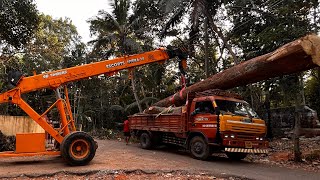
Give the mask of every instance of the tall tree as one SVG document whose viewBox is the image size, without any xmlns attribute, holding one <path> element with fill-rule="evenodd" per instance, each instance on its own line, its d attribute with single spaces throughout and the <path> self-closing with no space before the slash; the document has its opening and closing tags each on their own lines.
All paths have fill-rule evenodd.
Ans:
<svg viewBox="0 0 320 180">
<path fill-rule="evenodd" d="M 80 64 L 79 60 L 73 59 L 74 62 L 68 62 L 68 58 L 75 56 L 80 57 L 76 53 L 77 50 L 84 49 L 84 44 L 81 43 L 81 39 L 78 33 L 76 28 L 68 18 L 64 19 L 60 18 L 58 19 L 54 19 L 48 15 L 41 14 L 39 17 L 39 26 L 31 41 L 27 44 L 25 48 L 25 52 L 23 58 L 23 62 L 25 62 L 26 70 L 30 71 L 35 70 L 38 72 L 52 70 L 78 64 Z"/>
<path fill-rule="evenodd" d="M 89 20 L 90 26 L 90 32 L 97 37 L 95 40 L 91 41 L 94 45 L 94 52 L 101 56 L 117 55 L 118 56 L 120 55 L 136 53 L 141 51 L 141 46 L 136 40 L 133 27 L 137 25 L 139 19 L 130 19 L 129 12 L 131 5 L 131 0 L 115 0 L 110 4 L 113 8 L 112 13 L 107 12 L 103 10 L 99 11 L 97 16 Z"/>
<path fill-rule="evenodd" d="M 34 31 L 37 27 L 38 23 L 38 12 L 35 5 L 32 0 L 23 0 L 25 1 L 17 0 L 0 0 L 0 39 L 1 43 L 6 43 L 11 45 L 16 48 L 19 48 L 29 40 Z"/>
<path fill-rule="evenodd" d="M 23 49 L 19 51 L 14 56 L 10 57 L 8 61 L 4 62 L 0 68 L 3 72 L 5 74 L 10 70 L 17 70 L 21 72 L 25 75 L 32 75 L 33 71 L 40 73 L 51 70 L 55 70 L 82 63 L 85 45 L 80 42 L 80 38 L 75 27 L 69 19 L 54 19 L 50 16 L 41 14 L 38 18 L 39 20 L 39 25 L 35 33 L 31 36 L 29 41 L 25 44 Z M 42 91 L 28 94 L 29 104 L 33 106 L 38 112 L 43 112 L 47 105 L 47 101 L 52 101 L 54 97 L 50 95 L 50 91 Z M 21 115 L 22 111 L 14 109 L 14 112 L 10 113 L 13 115 Z M 1 88 L 11 89 L 10 84 L 3 83 L 3 87 Z M 6 75 L 2 80 L 6 81 Z M 2 84 L 0 80 L 0 85 Z"/>
<path fill-rule="evenodd" d="M 194 39 L 197 35 L 199 28 L 200 23 L 205 23 L 203 24 L 209 25 L 210 29 L 221 39 L 223 43 L 221 46 L 223 48 L 227 48 L 233 59 L 236 64 L 240 63 L 230 44 L 228 41 L 228 39 L 223 32 L 222 29 L 217 26 L 214 17 L 223 3 L 222 1 L 218 0 L 211 1 L 207 0 L 164 0 L 160 2 L 165 6 L 165 14 L 169 14 L 169 18 L 166 22 L 163 29 L 162 33 L 164 36 L 171 27 L 175 27 L 178 23 L 182 22 L 186 14 L 189 14 L 189 20 L 191 24 L 189 36 L 190 40 L 189 44 L 192 46 Z M 218 39 L 217 44 L 220 44 L 220 41 Z M 205 27 L 205 32 L 207 31 Z"/>
<path fill-rule="evenodd" d="M 129 13 L 131 5 L 131 0 L 114 0 L 112 4 L 113 9 L 111 13 L 101 10 L 99 11 L 98 16 L 90 20 L 90 30 L 92 34 L 97 36 L 97 40 L 91 41 L 95 43 L 94 52 L 99 55 L 102 56 L 118 55 L 116 56 L 135 53 L 142 52 L 142 49 L 136 38 L 135 39 L 134 28 L 138 22 L 138 17 L 131 19 Z M 134 95 L 136 101 L 140 112 L 142 112 L 142 108 L 140 102 L 136 89 L 136 79 L 132 75 L 132 88 Z"/>
</svg>

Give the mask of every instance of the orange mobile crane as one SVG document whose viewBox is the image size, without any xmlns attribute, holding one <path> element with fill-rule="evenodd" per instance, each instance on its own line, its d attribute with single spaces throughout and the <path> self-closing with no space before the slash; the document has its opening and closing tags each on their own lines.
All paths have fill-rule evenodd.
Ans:
<svg viewBox="0 0 320 180">
<path fill-rule="evenodd" d="M 51 150 L 45 149 L 45 141 L 44 134 L 17 134 L 16 139 L 16 150 L 13 152 L 4 152 L 0 153 L 0 157 L 16 157 L 23 156 L 46 155 L 60 155 L 71 165 L 84 165 L 88 163 L 94 158 L 96 150 L 98 146 L 91 136 L 83 132 L 77 131 L 75 125 L 72 114 L 68 96 L 67 83 L 103 74 L 110 76 L 123 69 L 130 69 L 139 66 L 155 62 L 162 62 L 174 58 L 178 60 L 182 78 L 184 79 L 184 69 L 186 65 L 187 54 L 181 49 L 168 46 L 167 49 L 163 48 L 139 54 L 131 55 L 89 64 L 82 65 L 36 75 L 25 77 L 20 73 L 15 73 L 13 76 L 9 75 L 9 81 L 16 87 L 6 92 L 0 94 L 0 103 L 9 103 L 16 104 L 49 134 L 60 144 L 60 149 Z M 57 100 L 44 112 L 40 114 L 33 109 L 27 102 L 22 99 L 21 95 L 41 89 L 51 89 L 55 92 Z M 54 129 L 45 119 L 46 114 L 55 106 L 60 113 L 60 129 Z M 62 99 L 61 92 L 64 89 L 64 96 Z"/>
</svg>

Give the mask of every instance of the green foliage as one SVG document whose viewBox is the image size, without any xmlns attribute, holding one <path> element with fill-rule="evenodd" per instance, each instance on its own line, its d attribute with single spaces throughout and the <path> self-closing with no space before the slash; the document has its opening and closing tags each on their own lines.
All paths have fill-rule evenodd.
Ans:
<svg viewBox="0 0 320 180">
<path fill-rule="evenodd" d="M 54 19 L 50 16 L 41 14 L 43 15 L 39 15 L 39 19 L 40 21 L 39 26 L 32 40 L 26 46 L 26 52 L 23 56 L 23 62 L 25 62 L 25 70 L 29 71 L 35 70 L 38 72 L 46 71 L 50 70 L 54 70 L 68 66 L 75 65 L 80 63 L 78 59 L 84 54 L 84 45 L 80 42 L 80 38 L 77 32 L 76 28 L 69 19 Z M 78 63 L 71 63 L 71 57 L 75 58 L 72 60 L 78 61 Z"/>
<path fill-rule="evenodd" d="M 309 104 L 311 108 L 317 111 L 318 115 L 320 114 L 320 89 L 319 68 L 318 68 L 311 71 L 311 75 L 307 81 L 306 82 L 305 90 L 306 98 L 306 99 Z"/>
<path fill-rule="evenodd" d="M 80 42 L 80 38 L 75 27 L 69 19 L 54 19 L 50 16 L 42 14 L 38 16 L 39 21 L 39 25 L 37 29 L 30 39 L 25 45 L 23 51 L 19 52 L 13 51 L 13 56 L 8 57 L 8 60 L 3 63 L 0 69 L 2 75 L 0 83 L 2 90 L 8 90 L 12 88 L 9 84 L 6 83 L 7 78 L 6 74 L 10 70 L 18 70 L 24 73 L 24 75 L 32 75 L 33 70 L 40 73 L 51 70 L 56 70 L 58 69 L 77 65 L 84 62 L 85 49 L 85 45 Z M 55 96 L 51 90 L 44 90 L 30 93 L 24 97 L 33 108 L 38 112 L 43 112 L 47 107 L 48 109 L 49 102 L 54 102 Z M 8 113 L 12 115 L 25 115 L 17 106 L 10 106 L 2 113 Z"/>
<path fill-rule="evenodd" d="M 191 33 L 197 33 L 192 31 L 198 31 L 199 25 L 205 16 L 209 15 L 213 17 L 217 12 L 218 8 L 221 6 L 222 2 L 219 0 L 163 0 L 159 3 L 161 4 L 164 10 L 167 20 L 163 27 L 163 31 L 162 31 L 161 35 L 166 35 L 166 34 L 170 28 L 178 28 L 177 24 L 181 23 L 183 21 L 183 17 L 187 14 L 189 13 L 189 20 L 191 24 L 191 29 Z M 189 37 L 192 38 L 192 36 Z"/>
<path fill-rule="evenodd" d="M 38 17 L 37 12 L 35 5 L 32 0 L 0 0 L 0 40 L 15 47 L 15 48 L 19 48 L 29 40 L 32 35 L 34 30 L 37 28 L 38 22 Z"/>
<path fill-rule="evenodd" d="M 256 1 L 246 0 L 242 1 L 232 1 L 226 5 L 233 24 L 233 28 L 230 35 L 234 43 L 238 45 L 242 49 L 244 58 L 247 59 L 270 52 L 280 46 L 304 35 L 312 31 L 312 25 L 308 16 L 314 2 L 308 1 L 301 1 L 297 0 L 291 1 L 286 0 L 282 1 L 274 0 L 266 1 Z"/>
<path fill-rule="evenodd" d="M 91 43 L 94 43 L 94 53 L 101 57 L 107 57 L 111 55 L 119 56 L 120 55 L 137 53 L 142 51 L 141 47 L 141 43 L 138 42 L 135 36 L 133 26 L 135 26 L 137 22 L 137 18 L 133 19 L 129 17 L 129 13 L 131 2 L 128 0 L 114 0 L 112 4 L 111 4 L 113 8 L 112 13 L 107 12 L 103 10 L 100 10 L 97 16 L 88 21 L 90 24 L 90 31 L 93 35 L 98 36 L 96 40 L 91 41 Z"/>
</svg>

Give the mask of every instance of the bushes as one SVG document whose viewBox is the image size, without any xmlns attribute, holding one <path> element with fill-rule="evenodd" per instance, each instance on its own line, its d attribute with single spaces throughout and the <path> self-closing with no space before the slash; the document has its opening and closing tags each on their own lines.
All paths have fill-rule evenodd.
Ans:
<svg viewBox="0 0 320 180">
<path fill-rule="evenodd" d="M 16 142 L 15 136 L 5 136 L 0 130 L 0 152 L 3 151 L 14 151 L 15 149 L 15 140 Z"/>
</svg>

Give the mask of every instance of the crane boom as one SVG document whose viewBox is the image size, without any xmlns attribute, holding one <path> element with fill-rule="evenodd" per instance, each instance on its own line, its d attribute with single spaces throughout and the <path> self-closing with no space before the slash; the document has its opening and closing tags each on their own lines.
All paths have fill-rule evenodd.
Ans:
<svg viewBox="0 0 320 180">
<path fill-rule="evenodd" d="M 176 56 L 180 56 L 177 50 L 165 50 L 164 47 L 156 50 L 143 53 L 121 57 L 109 60 L 105 60 L 94 63 L 82 65 L 54 71 L 36 75 L 32 76 L 26 77 L 21 78 L 17 85 L 15 89 L 19 89 L 20 93 L 22 94 L 41 89 L 48 88 L 55 89 L 60 86 L 66 83 L 79 80 L 86 78 L 103 74 L 111 75 L 115 72 L 125 69 L 127 69 L 151 63 L 156 62 L 163 61 L 167 60 Z M 0 103 L 8 102 L 9 95 L 7 97 L 8 92 L 0 94 Z"/>
</svg>

